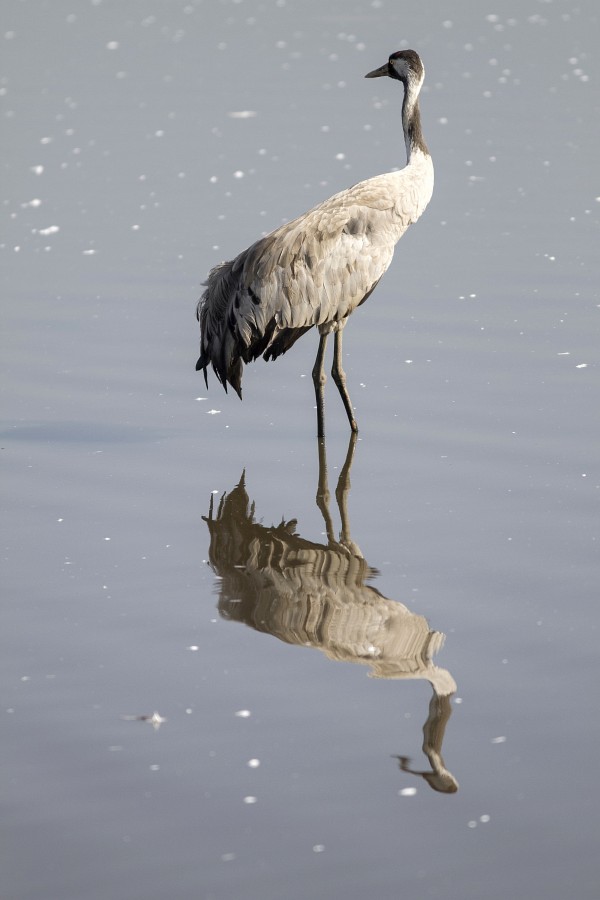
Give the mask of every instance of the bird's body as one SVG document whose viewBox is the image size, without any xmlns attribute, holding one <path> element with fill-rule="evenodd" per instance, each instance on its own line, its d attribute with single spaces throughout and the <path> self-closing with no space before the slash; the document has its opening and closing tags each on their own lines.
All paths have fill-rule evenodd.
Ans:
<svg viewBox="0 0 600 900">
<path fill-rule="evenodd" d="M 232 260 L 212 268 L 197 311 L 201 327 L 201 353 L 196 368 L 205 372 L 209 363 L 226 390 L 229 382 L 241 398 L 242 365 L 259 357 L 274 359 L 286 351 L 309 329 L 316 326 L 321 336 L 313 377 L 316 389 L 319 437 L 324 431 L 323 396 L 323 360 L 328 333 L 335 332 L 333 376 L 340 391 L 352 429 L 357 430 L 341 364 L 341 336 L 348 317 L 369 296 L 391 263 L 395 245 L 411 223 L 417 220 L 429 202 L 433 188 L 433 164 L 421 134 L 418 96 L 425 72 L 415 51 L 402 51 L 391 56 L 387 64 L 366 77 L 389 75 L 403 81 L 405 89 L 402 117 L 408 164 L 401 170 L 376 176 L 338 193 L 301 216 L 266 235 Z"/>
</svg>

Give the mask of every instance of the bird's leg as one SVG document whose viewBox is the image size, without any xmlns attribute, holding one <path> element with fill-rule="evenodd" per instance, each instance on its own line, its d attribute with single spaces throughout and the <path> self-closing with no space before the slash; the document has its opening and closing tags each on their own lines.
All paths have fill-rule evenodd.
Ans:
<svg viewBox="0 0 600 900">
<path fill-rule="evenodd" d="M 342 367 L 342 329 L 335 332 L 334 354 L 332 372 L 333 379 L 337 386 L 345 408 L 352 431 L 357 433 L 358 427 L 354 415 L 350 398 L 346 385 L 346 378 L 345 373 Z"/>
<path fill-rule="evenodd" d="M 315 391 L 317 410 L 317 422 L 318 426 L 317 435 L 319 439 L 324 439 L 324 387 L 326 380 L 326 376 L 324 370 L 324 358 L 328 335 L 323 333 L 320 337 L 319 347 L 312 372 L 312 377 L 314 385 Z"/>
</svg>

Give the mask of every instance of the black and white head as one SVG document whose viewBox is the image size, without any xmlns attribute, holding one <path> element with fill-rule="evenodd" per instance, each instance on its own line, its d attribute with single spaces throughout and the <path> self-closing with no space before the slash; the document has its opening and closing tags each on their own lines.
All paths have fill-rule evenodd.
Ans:
<svg viewBox="0 0 600 900">
<path fill-rule="evenodd" d="M 405 88 L 418 92 L 424 79 L 424 67 L 418 54 L 412 50 L 402 50 L 394 53 L 390 55 L 388 62 L 379 68 L 368 73 L 365 77 L 372 78 L 386 76 L 399 80 L 404 84 Z"/>
</svg>

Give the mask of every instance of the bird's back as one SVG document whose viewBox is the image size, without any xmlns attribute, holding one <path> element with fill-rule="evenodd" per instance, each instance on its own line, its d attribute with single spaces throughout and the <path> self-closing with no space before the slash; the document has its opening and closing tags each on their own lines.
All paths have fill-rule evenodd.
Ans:
<svg viewBox="0 0 600 900">
<path fill-rule="evenodd" d="M 354 309 L 368 297 L 391 262 L 395 245 L 411 223 L 417 220 L 429 202 L 433 187 L 433 169 L 429 155 L 417 154 L 404 169 L 371 178 L 333 196 L 291 222 L 285 224 L 256 242 L 231 261 L 220 264 L 211 270 L 197 313 L 201 324 L 201 355 L 196 368 L 205 370 L 210 363 L 225 388 L 228 381 L 240 395 L 243 364 L 263 355 L 267 358 L 275 358 L 286 351 L 308 329 L 316 325 L 321 333 L 339 329 Z"/>
</svg>

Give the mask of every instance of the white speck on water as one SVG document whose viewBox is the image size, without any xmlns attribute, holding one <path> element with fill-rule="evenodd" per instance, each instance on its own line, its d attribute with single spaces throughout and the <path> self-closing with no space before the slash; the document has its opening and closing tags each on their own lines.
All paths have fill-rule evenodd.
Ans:
<svg viewBox="0 0 600 900">
<path fill-rule="evenodd" d="M 206 412 L 208 413 L 205 414 L 213 415 L 220 414 L 221 411 L 216 409 L 212 409 Z"/>
<path fill-rule="evenodd" d="M 117 41 L 109 41 L 106 45 L 106 49 L 111 50 L 115 50 L 119 48 L 119 42 Z"/>
<path fill-rule="evenodd" d="M 237 179 L 240 179 L 244 177 L 244 172 L 241 170 L 237 170 L 233 172 L 233 177 Z"/>
<path fill-rule="evenodd" d="M 41 206 L 42 202 L 40 198 L 35 198 L 30 201 L 21 204 L 21 208 L 37 208 Z"/>
<path fill-rule="evenodd" d="M 163 724 L 167 722 L 167 719 L 159 714 L 156 710 L 152 715 L 145 720 L 153 726 L 156 731 Z"/>
<path fill-rule="evenodd" d="M 579 369 L 587 368 L 588 366 L 588 364 L 586 363 L 583 363 L 576 365 L 576 368 Z"/>
<path fill-rule="evenodd" d="M 321 844 L 317 844 L 312 847 L 313 852 L 316 853 L 321 853 L 325 851 L 325 845 Z"/>
<path fill-rule="evenodd" d="M 478 823 L 474 820 L 470 820 L 468 823 L 468 827 L 472 829 L 476 828 Z"/>
<path fill-rule="evenodd" d="M 402 789 L 398 791 L 399 796 L 415 796 L 417 793 L 417 788 L 413 787 L 408 787 Z"/>
<path fill-rule="evenodd" d="M 160 765 L 158 764 L 151 764 L 149 767 L 150 771 L 159 771 L 160 769 Z"/>
<path fill-rule="evenodd" d="M 258 768 L 260 765 L 260 760 L 256 758 L 251 758 L 253 759 L 248 760 L 247 765 L 248 767 L 253 768 Z"/>
<path fill-rule="evenodd" d="M 60 231 L 60 227 L 56 225 L 52 225 L 44 229 L 39 229 L 38 233 L 43 236 L 47 236 L 58 233 Z"/>
<path fill-rule="evenodd" d="M 42 165 L 35 165 L 30 168 L 30 170 L 33 174 L 37 175 L 41 175 L 44 171 L 44 166 Z"/>
<path fill-rule="evenodd" d="M 487 814 L 482 814 L 484 815 L 481 815 L 479 820 L 480 822 L 485 824 L 489 822 L 490 822 L 491 817 Z"/>
<path fill-rule="evenodd" d="M 249 718 L 251 715 L 251 711 L 246 709 L 242 709 L 235 712 L 235 716 L 241 718 Z"/>
<path fill-rule="evenodd" d="M 235 860 L 236 857 L 234 853 L 225 853 L 221 855 L 221 860 L 224 862 L 229 862 Z"/>
<path fill-rule="evenodd" d="M 491 741 L 492 744 L 498 744 L 505 743 L 507 739 L 506 736 L 497 736 L 499 737 L 492 738 Z"/>
<path fill-rule="evenodd" d="M 227 114 L 230 118 L 237 119 L 247 119 L 252 118 L 257 116 L 257 112 L 253 110 L 241 110 L 237 111 L 231 111 Z"/>
<path fill-rule="evenodd" d="M 252 805 L 256 803 L 257 801 L 257 797 L 253 796 L 247 796 L 243 798 L 243 802 L 247 805 Z"/>
<path fill-rule="evenodd" d="M 193 652 L 197 652 L 199 650 L 199 646 L 197 645 L 189 645 L 187 649 Z"/>
<path fill-rule="evenodd" d="M 90 256 L 95 255 L 97 251 L 94 249 L 89 249 L 82 251 L 83 255 L 87 255 Z"/>
<path fill-rule="evenodd" d="M 345 154 L 340 152 L 341 153 L 337 153 L 335 157 L 336 160 L 343 160 L 347 157 L 346 156 Z"/>
</svg>

